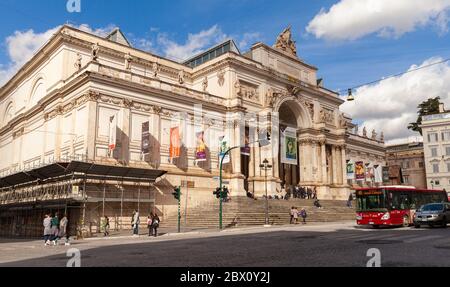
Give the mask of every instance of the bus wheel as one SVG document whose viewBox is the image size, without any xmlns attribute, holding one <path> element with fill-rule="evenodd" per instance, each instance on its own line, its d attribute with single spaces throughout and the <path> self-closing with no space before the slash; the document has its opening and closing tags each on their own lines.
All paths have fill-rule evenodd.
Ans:
<svg viewBox="0 0 450 287">
<path fill-rule="evenodd" d="M 380 226 L 378 225 L 373 225 L 371 226 L 375 229 L 379 229 Z"/>
<path fill-rule="evenodd" d="M 410 223 L 409 222 L 409 218 L 408 216 L 404 216 L 403 218 L 403 222 L 402 226 L 405 227 L 409 227 Z"/>
<path fill-rule="evenodd" d="M 414 224 L 415 229 L 416 228 L 420 228 L 422 226 L 419 224 Z"/>
</svg>

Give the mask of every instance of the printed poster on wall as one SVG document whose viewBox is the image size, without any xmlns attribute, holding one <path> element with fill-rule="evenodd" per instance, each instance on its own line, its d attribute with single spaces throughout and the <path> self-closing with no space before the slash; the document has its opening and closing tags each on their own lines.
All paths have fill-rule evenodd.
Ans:
<svg viewBox="0 0 450 287">
<path fill-rule="evenodd" d="M 169 154 L 171 159 L 178 158 L 180 157 L 181 145 L 180 131 L 179 127 L 175 127 L 170 129 L 170 147 Z"/>
<path fill-rule="evenodd" d="M 350 162 L 349 162 L 347 164 L 347 179 L 352 180 L 355 178 L 355 168 L 354 163 Z"/>
<path fill-rule="evenodd" d="M 297 137 L 297 133 L 296 129 L 290 128 L 286 128 L 281 137 L 281 148 L 282 146 L 281 153 L 282 157 L 281 158 L 281 162 L 287 164 L 293 165 L 297 165 L 298 163 L 298 154 Z"/>
<path fill-rule="evenodd" d="M 225 153 L 230 147 L 230 142 L 227 136 L 223 136 L 219 138 L 219 163 Z M 223 164 L 230 163 L 230 154 L 228 153 L 223 160 Z"/>
<path fill-rule="evenodd" d="M 365 172 L 364 163 L 361 161 L 355 163 L 355 174 L 356 180 L 364 180 L 365 178 Z"/>
<path fill-rule="evenodd" d="M 390 168 L 386 166 L 384 167 L 382 167 L 382 179 L 383 183 L 389 183 L 390 181 L 390 175 L 389 177 Z"/>
<path fill-rule="evenodd" d="M 375 170 L 375 183 L 382 183 L 383 181 L 383 167 L 381 166 L 376 166 L 374 172 Z"/>
<path fill-rule="evenodd" d="M 206 144 L 204 138 L 204 131 L 202 131 L 197 133 L 196 134 L 196 161 L 206 161 L 207 157 L 206 152 Z"/>
</svg>

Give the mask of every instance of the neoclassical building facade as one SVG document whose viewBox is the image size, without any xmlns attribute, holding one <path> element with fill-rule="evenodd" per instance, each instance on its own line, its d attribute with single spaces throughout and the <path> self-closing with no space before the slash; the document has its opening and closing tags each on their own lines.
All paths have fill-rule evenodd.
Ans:
<svg viewBox="0 0 450 287">
<path fill-rule="evenodd" d="M 174 186 L 190 186 L 189 192 L 182 195 L 189 198 L 189 205 L 198 205 L 215 199 L 211 192 L 218 186 L 219 164 L 219 137 L 228 136 L 230 146 L 243 145 L 246 135 L 256 140 L 261 129 L 268 129 L 272 145 L 261 147 L 257 144 L 251 144 L 247 153 L 243 154 L 241 148 L 231 151 L 230 162 L 224 165 L 224 178 L 233 196 L 246 196 L 249 192 L 258 197 L 265 194 L 265 173 L 260 166 L 265 158 L 273 166 L 267 173 L 268 194 L 275 194 L 285 187 L 298 184 L 317 188 L 319 199 L 346 199 L 350 190 L 347 179 L 348 144 L 350 119 L 343 116 L 339 109 L 343 101 L 338 94 L 323 87 L 317 77 L 317 68 L 299 59 L 289 28 L 280 35 L 273 47 L 257 42 L 247 53 L 241 53 L 230 39 L 183 63 L 178 63 L 132 47 L 119 29 L 104 38 L 64 25 L 9 82 L 0 89 L 0 178 L 48 164 L 76 158 L 108 165 L 166 171 L 165 175 L 149 186 L 152 191 L 149 202 L 165 213 L 177 209 L 171 193 Z M 287 164 L 281 160 L 280 135 L 287 129 L 294 130 L 297 144 L 297 164 Z M 176 125 L 180 128 L 183 142 L 180 156 L 171 158 L 171 130 Z M 206 157 L 199 161 L 196 157 L 196 133 L 199 129 L 205 133 Z M 148 121 L 150 153 L 142 155 L 142 127 Z M 113 151 L 109 149 L 111 121 L 116 118 L 116 145 Z M 364 147 L 381 156 L 381 142 L 366 142 Z M 116 184 L 107 181 L 107 187 Z M 11 185 L 1 191 L 11 190 Z"/>
</svg>

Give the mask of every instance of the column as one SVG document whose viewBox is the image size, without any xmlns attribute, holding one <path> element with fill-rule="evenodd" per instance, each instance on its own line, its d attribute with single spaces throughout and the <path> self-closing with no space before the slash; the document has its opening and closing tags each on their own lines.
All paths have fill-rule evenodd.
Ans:
<svg viewBox="0 0 450 287">
<path fill-rule="evenodd" d="M 87 108 L 87 116 L 89 120 L 87 124 L 87 131 L 85 135 L 84 143 L 85 155 L 88 160 L 95 160 L 95 153 L 96 133 L 96 129 L 98 124 L 97 121 L 97 107 L 96 96 L 93 94 L 89 94 L 85 97 L 88 97 Z"/>
<path fill-rule="evenodd" d="M 323 141 L 320 143 L 321 147 L 321 166 L 322 174 L 321 172 L 322 178 L 322 183 L 327 185 L 328 181 L 327 165 L 326 160 L 326 143 L 327 142 Z"/>
<path fill-rule="evenodd" d="M 130 136 L 130 119 L 131 113 L 130 109 L 131 101 L 125 100 L 124 101 L 123 99 L 121 115 L 123 116 L 118 118 L 122 120 L 117 124 L 120 128 L 120 146 L 121 144 L 119 160 L 121 161 L 127 165 L 129 164 L 130 152 L 129 148 Z"/>
<path fill-rule="evenodd" d="M 337 168 L 337 161 L 336 146 L 333 145 L 332 148 L 332 166 L 331 170 L 332 174 L 332 184 L 334 185 L 338 183 L 337 174 L 338 169 Z"/>
<path fill-rule="evenodd" d="M 346 147 L 344 144 L 341 149 L 342 162 L 342 166 L 343 180 L 342 178 L 343 185 L 346 185 L 347 183 L 347 171 L 346 164 L 347 166 L 346 155 Z"/>
</svg>

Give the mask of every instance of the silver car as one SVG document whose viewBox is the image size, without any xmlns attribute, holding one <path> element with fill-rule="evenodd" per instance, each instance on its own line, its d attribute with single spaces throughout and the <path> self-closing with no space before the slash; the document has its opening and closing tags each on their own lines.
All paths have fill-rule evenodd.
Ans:
<svg viewBox="0 0 450 287">
<path fill-rule="evenodd" d="M 450 203 L 433 203 L 422 206 L 415 214 L 414 217 L 414 226 L 419 229 L 421 225 L 428 225 L 432 227 L 436 225 L 439 225 L 443 227 L 447 227 L 447 225 L 450 221 Z"/>
</svg>

